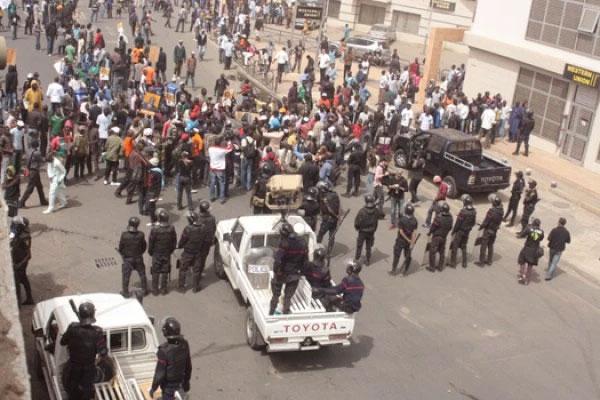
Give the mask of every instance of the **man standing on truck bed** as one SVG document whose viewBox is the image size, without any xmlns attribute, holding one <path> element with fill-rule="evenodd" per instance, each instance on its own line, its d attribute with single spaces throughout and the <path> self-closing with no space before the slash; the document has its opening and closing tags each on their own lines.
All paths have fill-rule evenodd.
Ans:
<svg viewBox="0 0 600 400">
<path fill-rule="evenodd" d="M 179 323 L 175 318 L 170 317 L 165 320 L 162 328 L 162 332 L 167 341 L 159 346 L 157 353 L 157 362 L 151 388 L 149 392 L 151 398 L 154 398 L 154 393 L 160 386 L 162 393 L 161 400 L 174 400 L 176 392 L 180 391 L 189 392 L 192 367 L 189 347 L 188 343 L 181 334 L 181 327 Z"/>
<path fill-rule="evenodd" d="M 289 223 L 286 222 L 281 225 L 279 232 L 281 236 L 279 247 L 275 255 L 275 259 L 273 267 L 274 276 L 271 282 L 272 296 L 270 306 L 269 315 L 275 314 L 283 286 L 285 283 L 285 289 L 283 307 L 283 314 L 290 314 L 291 300 L 295 292 L 299 282 L 301 272 L 307 260 L 307 245 L 304 239 L 296 234 L 293 228 Z"/>
<path fill-rule="evenodd" d="M 96 368 L 95 364 L 97 355 L 103 357 L 107 355 L 106 341 L 101 328 L 92 324 L 95 322 L 95 306 L 90 302 L 85 302 L 79 305 L 78 312 L 79 322 L 75 322 L 71 323 L 62 337 L 60 343 L 61 346 L 67 346 L 69 354 L 69 359 L 64 371 L 63 381 L 69 400 L 90 400 L 93 396 L 93 384 L 96 377 Z"/>
</svg>

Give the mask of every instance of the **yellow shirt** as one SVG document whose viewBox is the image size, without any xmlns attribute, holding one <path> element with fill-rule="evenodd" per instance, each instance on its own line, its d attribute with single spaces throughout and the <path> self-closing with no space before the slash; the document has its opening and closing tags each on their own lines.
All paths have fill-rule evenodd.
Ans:
<svg viewBox="0 0 600 400">
<path fill-rule="evenodd" d="M 36 104 L 38 105 L 37 109 L 41 111 L 42 109 L 43 98 L 42 91 L 38 89 L 38 90 L 34 91 L 31 87 L 25 92 L 24 99 L 27 104 L 27 109 L 29 112 L 33 111 L 35 103 Z"/>
</svg>

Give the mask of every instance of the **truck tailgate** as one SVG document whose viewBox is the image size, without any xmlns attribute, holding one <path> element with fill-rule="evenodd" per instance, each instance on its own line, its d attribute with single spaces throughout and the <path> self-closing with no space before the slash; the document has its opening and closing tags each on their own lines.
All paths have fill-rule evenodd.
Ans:
<svg viewBox="0 0 600 400">
<path fill-rule="evenodd" d="M 491 191 L 501 189 L 508 187 L 510 183 L 511 167 L 505 163 L 485 154 L 482 157 L 481 161 L 475 168 L 475 179 L 474 186 L 481 187 L 484 191 L 489 189 Z"/>
</svg>

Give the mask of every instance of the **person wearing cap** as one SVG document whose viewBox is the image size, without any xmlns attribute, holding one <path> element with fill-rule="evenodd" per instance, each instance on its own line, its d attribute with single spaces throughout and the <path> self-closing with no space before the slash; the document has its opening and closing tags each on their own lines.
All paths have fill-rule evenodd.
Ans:
<svg viewBox="0 0 600 400">
<path fill-rule="evenodd" d="M 16 173 L 19 174 L 21 166 L 21 159 L 24 152 L 25 142 L 24 144 L 25 136 L 25 125 L 22 120 L 18 120 L 16 124 L 10 131 L 12 137 L 13 157 L 13 163 Z"/>
<path fill-rule="evenodd" d="M 65 208 L 67 205 L 67 200 L 65 192 L 66 187 L 64 181 L 66 174 L 66 170 L 64 166 L 64 154 L 60 151 L 53 151 L 52 155 L 52 159 L 47 166 L 47 172 L 50 182 L 48 207 L 42 214 L 49 214 L 59 209 Z M 61 203 L 57 208 L 56 206 L 57 199 Z"/>
<path fill-rule="evenodd" d="M 110 129 L 110 133 L 104 147 L 106 166 L 104 176 L 104 185 L 108 185 L 111 174 L 112 172 L 112 184 L 117 184 L 118 163 L 122 145 L 122 141 L 119 136 L 120 128 L 115 126 Z"/>
<path fill-rule="evenodd" d="M 427 213 L 426 220 L 422 227 L 429 228 L 431 225 L 431 221 L 433 217 L 434 212 L 437 214 L 439 210 L 438 207 L 439 203 L 445 201 L 447 196 L 448 190 L 448 185 L 444 182 L 440 176 L 436 175 L 433 179 L 433 183 L 438 186 L 437 194 L 432 203 Z"/>
</svg>

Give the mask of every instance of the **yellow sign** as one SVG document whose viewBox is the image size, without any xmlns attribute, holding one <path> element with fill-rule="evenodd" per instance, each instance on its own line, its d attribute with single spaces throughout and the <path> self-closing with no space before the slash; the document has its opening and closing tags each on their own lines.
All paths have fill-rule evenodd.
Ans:
<svg viewBox="0 0 600 400">
<path fill-rule="evenodd" d="M 153 116 L 157 110 L 158 112 L 161 97 L 155 93 L 147 92 L 144 95 L 142 106 L 140 112 L 144 114 Z"/>
<path fill-rule="evenodd" d="M 600 74 L 596 72 L 583 68 L 568 64 L 566 64 L 564 70 L 563 77 L 581 85 L 594 88 L 597 88 L 599 82 Z"/>
</svg>

